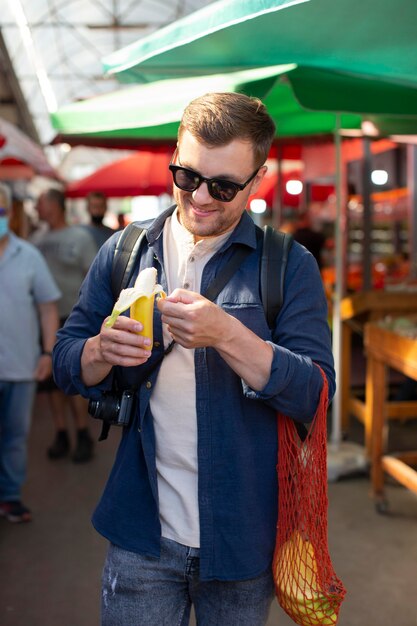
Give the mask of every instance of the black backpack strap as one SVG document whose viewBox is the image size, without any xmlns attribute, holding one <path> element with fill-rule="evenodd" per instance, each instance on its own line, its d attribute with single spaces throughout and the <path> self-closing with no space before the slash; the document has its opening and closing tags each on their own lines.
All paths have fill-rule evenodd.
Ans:
<svg viewBox="0 0 417 626">
<path fill-rule="evenodd" d="M 146 230 L 138 226 L 134 223 L 130 223 L 123 231 L 119 239 L 115 250 L 112 267 L 111 283 L 112 293 L 116 302 L 121 290 L 125 288 L 128 284 L 132 273 L 140 246 L 146 234 Z"/>
<path fill-rule="evenodd" d="M 278 231 L 267 225 L 263 230 L 263 248 L 261 260 L 260 281 L 261 296 L 269 329 L 274 327 L 276 318 L 282 306 L 284 298 L 284 280 L 288 256 L 292 243 L 293 239 L 292 235 Z"/>
<path fill-rule="evenodd" d="M 273 330 L 276 318 L 282 306 L 284 299 L 284 284 L 285 274 L 289 251 L 292 245 L 293 239 L 292 235 L 278 231 L 267 225 L 264 228 L 263 252 L 261 262 L 261 275 L 260 280 L 262 300 L 268 325 Z M 297 420 L 293 420 L 296 429 L 301 441 L 305 441 L 308 434 L 308 430 L 304 423 Z"/>
<path fill-rule="evenodd" d="M 227 283 L 243 262 L 248 255 L 254 251 L 248 247 L 238 247 L 224 268 L 216 276 L 203 295 L 209 300 L 214 301 Z"/>
</svg>

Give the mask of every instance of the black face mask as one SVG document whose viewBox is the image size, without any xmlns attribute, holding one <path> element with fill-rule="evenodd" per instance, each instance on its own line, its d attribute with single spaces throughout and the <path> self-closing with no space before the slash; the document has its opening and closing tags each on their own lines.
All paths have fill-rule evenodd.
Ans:
<svg viewBox="0 0 417 626">
<path fill-rule="evenodd" d="M 90 217 L 93 224 L 98 226 L 101 225 L 102 225 L 103 217 L 98 215 L 94 215 Z"/>
</svg>

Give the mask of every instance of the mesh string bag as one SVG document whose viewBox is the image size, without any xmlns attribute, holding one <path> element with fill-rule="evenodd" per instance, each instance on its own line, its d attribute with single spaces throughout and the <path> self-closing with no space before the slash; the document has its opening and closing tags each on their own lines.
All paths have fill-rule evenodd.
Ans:
<svg viewBox="0 0 417 626">
<path fill-rule="evenodd" d="M 328 400 L 328 386 L 326 377 L 321 369 L 324 382 L 318 408 L 304 441 L 299 437 L 292 418 L 278 414 L 278 437 L 279 449 L 277 465 L 279 489 L 277 534 L 273 565 L 273 572 L 277 599 L 280 605 L 295 623 L 301 626 L 324 626 L 337 624 L 340 607 L 346 592 L 341 580 L 336 576 L 329 554 L 327 535 L 327 431 L 326 427 Z"/>
</svg>

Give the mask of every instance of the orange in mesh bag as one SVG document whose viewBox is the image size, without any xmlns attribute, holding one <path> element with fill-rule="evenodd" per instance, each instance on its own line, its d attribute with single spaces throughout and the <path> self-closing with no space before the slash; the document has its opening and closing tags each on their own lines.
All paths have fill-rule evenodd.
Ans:
<svg viewBox="0 0 417 626">
<path fill-rule="evenodd" d="M 277 534 L 273 565 L 273 573 L 277 598 L 280 605 L 293 621 L 301 626 L 324 626 L 337 624 L 340 607 L 346 592 L 342 582 L 335 574 L 329 554 L 327 536 L 327 441 L 326 420 L 328 401 L 328 385 L 326 377 L 320 367 L 324 383 L 317 411 L 304 442 L 298 434 L 293 420 L 284 415 L 278 414 L 278 475 L 279 489 Z"/>
</svg>

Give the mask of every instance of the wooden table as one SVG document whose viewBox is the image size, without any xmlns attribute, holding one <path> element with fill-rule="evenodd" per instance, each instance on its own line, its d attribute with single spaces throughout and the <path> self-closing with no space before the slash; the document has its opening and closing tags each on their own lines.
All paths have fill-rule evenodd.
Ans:
<svg viewBox="0 0 417 626">
<path fill-rule="evenodd" d="M 402 292 L 392 292 L 380 290 L 363 291 L 344 298 L 341 303 L 342 339 L 342 364 L 341 387 L 342 421 L 342 429 L 348 431 L 349 418 L 351 414 L 364 424 L 365 434 L 365 447 L 369 458 L 371 451 L 371 422 L 369 414 L 366 408 L 367 404 L 365 400 L 360 399 L 351 389 L 351 364 L 352 332 L 363 334 L 365 324 L 381 319 L 388 315 L 398 316 L 417 312 L 417 293 Z M 386 413 L 388 419 L 407 419 L 417 415 L 417 402 L 387 402 Z"/>
<path fill-rule="evenodd" d="M 391 367 L 416 380 L 417 380 L 417 339 L 411 339 L 372 323 L 367 323 L 365 327 L 365 344 L 367 355 L 367 410 L 371 417 L 371 477 L 373 494 L 377 508 L 381 512 L 385 511 L 387 505 L 384 495 L 384 471 L 413 492 L 417 493 L 417 471 L 410 466 L 417 464 L 417 451 L 410 451 L 392 455 L 384 454 L 384 431 L 386 431 L 387 405 L 385 401 L 386 393 L 386 370 L 387 366 Z"/>
</svg>

